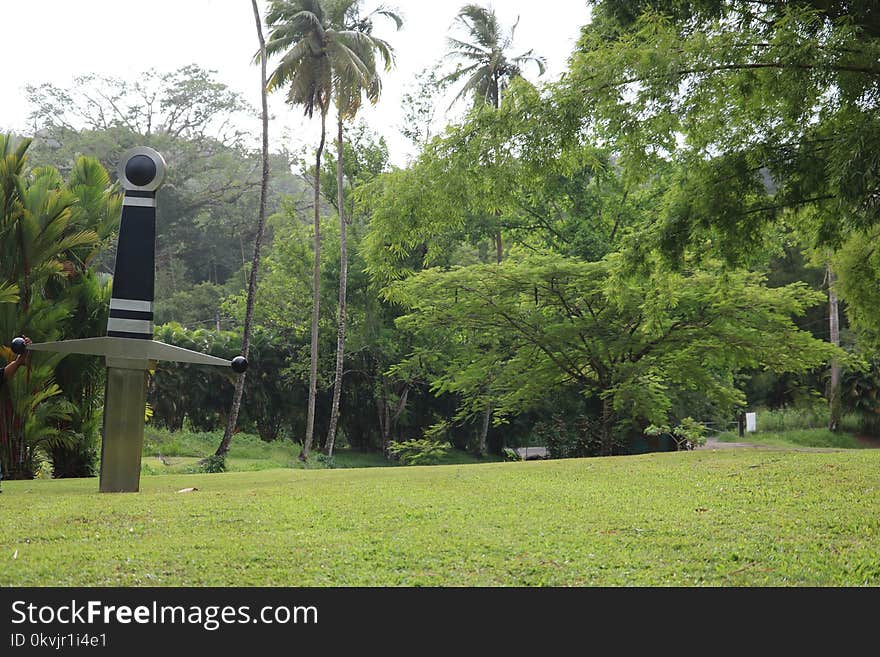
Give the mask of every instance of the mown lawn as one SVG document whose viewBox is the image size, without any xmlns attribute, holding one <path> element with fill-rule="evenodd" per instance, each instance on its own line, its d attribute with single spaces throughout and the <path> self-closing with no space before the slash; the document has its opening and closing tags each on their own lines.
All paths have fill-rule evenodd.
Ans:
<svg viewBox="0 0 880 657">
<path fill-rule="evenodd" d="M 720 449 L 621 457 L 472 465 L 316 470 L 283 469 L 217 474 L 142 476 L 140 494 L 99 494 L 97 479 L 4 481 L 0 504 L 0 584 L 7 586 L 540 586 L 696 586 L 855 586 L 880 584 L 880 450 L 807 452 Z"/>
</svg>

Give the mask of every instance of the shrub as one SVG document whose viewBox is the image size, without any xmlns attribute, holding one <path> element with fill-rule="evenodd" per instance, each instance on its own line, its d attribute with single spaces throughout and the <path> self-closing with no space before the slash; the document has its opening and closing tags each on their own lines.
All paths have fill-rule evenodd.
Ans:
<svg viewBox="0 0 880 657">
<path fill-rule="evenodd" d="M 213 454 L 199 461 L 198 463 L 201 472 L 210 473 L 216 473 L 225 472 L 226 469 L 225 456 L 221 455 Z"/>
<path fill-rule="evenodd" d="M 513 449 L 508 447 L 504 447 L 502 451 L 505 461 L 518 461 L 522 460 L 518 453 Z"/>
<path fill-rule="evenodd" d="M 589 417 L 581 416 L 571 419 L 566 418 L 555 414 L 550 420 L 536 423 L 533 428 L 533 432 L 538 444 L 546 446 L 552 458 L 563 458 L 595 456 L 601 452 L 601 439 L 599 423 Z"/>
<path fill-rule="evenodd" d="M 666 425 L 657 426 L 652 424 L 645 429 L 645 434 L 654 436 L 664 434 L 671 436 L 675 443 L 677 450 L 689 450 L 699 445 L 705 444 L 706 427 L 701 423 L 689 417 L 684 417 L 679 424 L 673 427 Z"/>
</svg>

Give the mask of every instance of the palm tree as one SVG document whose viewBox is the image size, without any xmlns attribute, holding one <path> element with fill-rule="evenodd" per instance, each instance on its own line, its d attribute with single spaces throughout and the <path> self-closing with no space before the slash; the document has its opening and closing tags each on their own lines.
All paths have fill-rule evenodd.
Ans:
<svg viewBox="0 0 880 657">
<path fill-rule="evenodd" d="M 475 105 L 486 104 L 496 108 L 500 107 L 502 93 L 512 79 L 522 75 L 522 66 L 531 62 L 538 66 L 539 75 L 544 73 L 545 61 L 543 57 L 534 55 L 532 50 L 510 58 L 505 52 L 512 44 L 518 19 L 505 36 L 494 9 L 468 3 L 460 9 L 454 25 L 467 31 L 470 42 L 451 37 L 446 38 L 449 48 L 446 57 L 465 61 L 454 72 L 442 78 L 441 82 L 456 82 L 466 76 L 470 77 L 454 99 L 452 104 L 472 94 Z"/>
<path fill-rule="evenodd" d="M 459 9 L 454 26 L 466 30 L 468 41 L 448 36 L 447 41 L 449 49 L 445 57 L 464 61 L 454 72 L 441 79 L 440 83 L 455 83 L 467 76 L 467 81 L 453 100 L 452 104 L 471 95 L 475 106 L 487 105 L 497 110 L 501 105 L 501 97 L 511 80 L 522 75 L 522 67 L 530 62 L 538 66 L 539 76 L 545 72 L 545 61 L 543 57 L 534 55 L 532 49 L 516 56 L 509 56 L 505 53 L 511 46 L 519 18 L 505 35 L 494 10 L 474 4 L 468 4 Z M 482 455 L 486 452 L 486 439 L 493 405 L 489 402 L 485 408 L 478 452 Z M 496 261 L 500 263 L 504 254 L 500 227 L 495 231 Z"/>
<path fill-rule="evenodd" d="M 445 57 L 465 61 L 455 71 L 441 79 L 440 83 L 454 83 L 467 76 L 467 81 L 453 100 L 452 104 L 470 95 L 476 106 L 488 105 L 496 109 L 500 108 L 502 93 L 513 79 L 522 75 L 522 65 L 533 63 L 538 66 L 539 75 L 543 74 L 545 67 L 544 57 L 533 55 L 533 49 L 511 58 L 505 52 L 512 44 L 518 19 L 505 36 L 494 10 L 470 3 L 462 7 L 456 17 L 455 27 L 466 30 L 472 43 L 453 37 L 447 37 L 449 49 Z M 497 261 L 501 262 L 503 251 L 501 234 L 499 229 L 495 234 Z"/>
<path fill-rule="evenodd" d="M 321 135 L 316 155 L 314 178 L 314 255 L 309 397 L 306 432 L 300 457 L 304 462 L 308 458 L 313 440 L 317 383 L 320 256 L 320 165 L 326 138 L 326 117 L 335 90 L 342 116 L 346 117 L 360 105 L 360 89 L 378 97 L 379 81 L 375 73 L 374 54 L 377 50 L 388 62 L 391 52 L 386 43 L 371 36 L 371 22 L 368 17 L 358 22 L 351 20 L 356 14 L 359 0 L 339 0 L 332 2 L 317 0 L 272 0 L 266 20 L 271 32 L 266 45 L 266 57 L 281 54 L 281 60 L 269 79 L 267 88 L 271 90 L 287 86 L 289 103 L 303 106 L 305 115 L 311 118 L 316 108 L 321 115 Z M 379 13 L 392 14 L 383 8 Z"/>
<path fill-rule="evenodd" d="M 313 440 L 317 383 L 320 259 L 320 167 L 326 135 L 326 117 L 332 93 L 332 74 L 330 48 L 332 30 L 324 8 L 319 0 L 274 0 L 265 18 L 271 32 L 265 48 L 267 58 L 283 52 L 281 60 L 267 82 L 268 91 L 288 86 L 288 103 L 302 106 L 305 115 L 311 118 L 317 108 L 321 118 L 321 135 L 317 151 L 314 175 L 314 249 L 313 272 L 313 301 L 311 331 L 310 372 L 307 423 L 300 460 L 307 461 Z"/>
<path fill-rule="evenodd" d="M 343 180 L 343 122 L 355 118 L 364 96 L 373 104 L 378 102 L 381 91 L 381 79 L 376 68 L 376 54 L 382 58 L 386 72 L 393 66 L 393 50 L 387 42 L 372 35 L 372 16 L 380 16 L 393 20 L 398 30 L 402 25 L 402 19 L 394 12 L 381 6 L 362 18 L 358 13 L 360 0 L 343 0 L 336 7 L 338 13 L 335 18 L 345 27 L 342 33 L 363 66 L 335 73 L 335 97 L 338 114 L 337 119 L 337 207 L 340 224 L 340 270 L 336 362 L 330 421 L 326 445 L 326 454 L 332 457 L 338 422 L 343 373 L 346 321 L 347 267 L 347 222 L 344 215 Z"/>
</svg>

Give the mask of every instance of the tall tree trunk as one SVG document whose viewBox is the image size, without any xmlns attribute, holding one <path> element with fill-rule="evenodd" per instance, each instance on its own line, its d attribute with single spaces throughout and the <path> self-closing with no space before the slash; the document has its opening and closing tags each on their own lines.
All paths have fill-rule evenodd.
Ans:
<svg viewBox="0 0 880 657">
<path fill-rule="evenodd" d="M 258 225 L 249 279 L 242 347 L 242 355 L 248 359 L 250 345 L 261 248 L 264 235 L 269 168 L 268 123 L 266 58 L 265 42 L 262 30 L 262 24 L 256 0 L 252 0 L 252 4 L 260 48 L 261 75 L 262 125 L 262 173 Z M 247 372 L 242 372 L 237 379 L 232 404 L 223 438 L 215 453 L 216 456 L 226 456 L 237 423 Z M 217 318 L 219 330 L 219 314 Z"/>
<path fill-rule="evenodd" d="M 489 425 L 492 413 L 492 405 L 490 401 L 485 410 L 478 448 L 478 453 L 480 457 L 484 457 L 487 453 L 487 437 Z"/>
<path fill-rule="evenodd" d="M 320 281 L 320 251 L 321 247 L 320 228 L 320 168 L 322 155 L 326 137 L 326 109 L 321 107 L 321 136 L 316 157 L 314 189 L 314 254 L 313 277 L 313 304 L 311 330 L 310 372 L 307 425 L 305 437 L 299 459 L 305 462 L 309 457 L 313 440 L 317 389 L 318 341 L 318 333 Z"/>
<path fill-rule="evenodd" d="M 600 456 L 610 456 L 613 451 L 613 431 L 612 427 L 613 417 L 612 401 L 608 398 L 603 398 L 602 403 L 600 450 Z"/>
<path fill-rule="evenodd" d="M 833 432 L 839 432 L 842 412 L 841 403 L 841 367 L 839 361 L 835 358 L 831 363 L 829 394 L 829 430 Z M 830 342 L 836 346 L 840 347 L 839 324 L 839 314 L 838 301 L 834 287 L 836 277 L 829 263 L 826 268 L 829 292 Z"/>
<path fill-rule="evenodd" d="M 390 392 L 383 382 L 382 389 L 382 398 L 379 409 L 379 421 L 382 438 L 382 450 L 386 458 L 390 458 L 390 454 L 389 450 L 392 430 L 397 426 L 400 417 L 406 407 L 408 396 L 411 389 L 411 384 L 405 384 L 403 390 L 400 394 L 393 413 L 392 414 L 389 396 Z"/>
<path fill-rule="evenodd" d="M 332 400 L 330 422 L 327 439 L 326 454 L 332 457 L 335 442 L 339 413 L 339 407 L 343 378 L 346 314 L 347 274 L 348 267 L 347 258 L 347 227 L 344 212 L 343 177 L 343 123 L 340 111 L 338 123 L 337 146 L 338 150 L 337 165 L 337 202 L 340 225 L 340 269 L 338 315 L 338 324 L 335 375 Z"/>
</svg>

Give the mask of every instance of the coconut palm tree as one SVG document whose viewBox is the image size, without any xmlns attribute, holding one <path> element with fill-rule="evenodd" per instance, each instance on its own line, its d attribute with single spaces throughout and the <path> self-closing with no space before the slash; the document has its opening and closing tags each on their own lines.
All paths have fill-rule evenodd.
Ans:
<svg viewBox="0 0 880 657">
<path fill-rule="evenodd" d="M 474 4 L 467 4 L 461 8 L 455 19 L 454 26 L 467 32 L 467 41 L 453 37 L 447 37 L 448 51 L 445 57 L 462 62 L 455 71 L 441 79 L 440 83 L 454 83 L 466 77 L 467 81 L 453 100 L 453 104 L 471 95 L 475 106 L 487 105 L 497 110 L 501 105 L 501 96 L 511 80 L 522 75 L 522 67 L 528 63 L 536 64 L 540 76 L 545 71 L 545 61 L 543 57 L 535 55 L 531 49 L 517 56 L 510 56 L 506 53 L 512 45 L 518 19 L 506 34 L 499 22 L 494 10 Z M 493 406 L 490 402 L 485 410 L 480 440 L 479 453 L 484 454 L 486 450 L 486 439 Z M 497 262 L 501 262 L 503 254 L 502 234 L 499 227 L 494 234 Z"/>
<path fill-rule="evenodd" d="M 320 168 L 326 135 L 326 119 L 332 92 L 332 72 L 329 48 L 331 27 L 322 3 L 318 0 L 277 0 L 272 2 L 265 19 L 270 31 L 265 48 L 267 58 L 281 53 L 281 61 L 270 76 L 267 85 L 268 91 L 287 86 L 287 99 L 290 104 L 302 106 L 305 115 L 311 118 L 317 108 L 321 121 L 321 135 L 316 154 L 314 177 L 314 248 L 313 271 L 313 301 L 311 331 L 310 372 L 307 423 L 300 459 L 304 461 L 308 458 L 313 438 L 317 384 L 320 261 Z"/>
<path fill-rule="evenodd" d="M 342 24 L 346 36 L 363 67 L 346 75 L 336 74 L 334 93 L 337 110 L 337 208 L 340 224 L 340 268 L 336 362 L 330 421 L 326 443 L 326 454 L 332 457 L 338 422 L 343 373 L 346 322 L 347 266 L 347 221 L 344 215 L 343 170 L 343 121 L 354 119 L 365 97 L 373 104 L 378 102 L 381 92 L 381 79 L 377 70 L 376 55 L 381 58 L 386 72 L 394 63 L 393 50 L 387 42 L 372 35 L 373 17 L 382 17 L 392 20 L 399 30 L 403 20 L 393 11 L 381 6 L 365 16 L 359 16 L 360 0 L 344 0 L 336 6 L 335 22 Z"/>
<path fill-rule="evenodd" d="M 383 42 L 370 35 L 372 23 L 368 16 L 360 22 L 351 19 L 357 14 L 358 0 L 272 0 L 266 19 L 270 32 L 265 48 L 267 57 L 280 54 L 280 61 L 266 84 L 269 90 L 287 87 L 289 104 L 302 106 L 305 115 L 311 118 L 317 108 L 321 118 L 321 135 L 316 155 L 314 178 L 314 255 L 309 397 L 306 432 L 300 457 L 304 461 L 308 459 L 313 439 L 317 385 L 320 256 L 320 165 L 326 138 L 326 117 L 335 91 L 344 118 L 360 105 L 360 90 L 367 90 L 367 96 L 378 97 L 379 81 L 375 74 L 374 53 L 378 51 L 384 57 L 390 57 L 390 48 Z"/>
<path fill-rule="evenodd" d="M 453 100 L 453 104 L 468 96 L 472 96 L 475 104 L 488 104 L 496 109 L 500 107 L 502 93 L 512 79 L 522 75 L 522 67 L 530 62 L 538 66 L 539 75 L 545 71 L 545 61 L 543 57 L 534 55 L 531 49 L 517 56 L 509 56 L 506 51 L 511 47 L 518 19 L 505 35 L 493 8 L 485 8 L 475 4 L 469 4 L 462 7 L 456 17 L 454 26 L 465 30 L 470 40 L 466 41 L 452 37 L 446 38 L 449 49 L 445 57 L 464 61 L 454 72 L 442 78 L 441 82 L 455 83 L 467 76 L 467 81 Z"/>
</svg>

